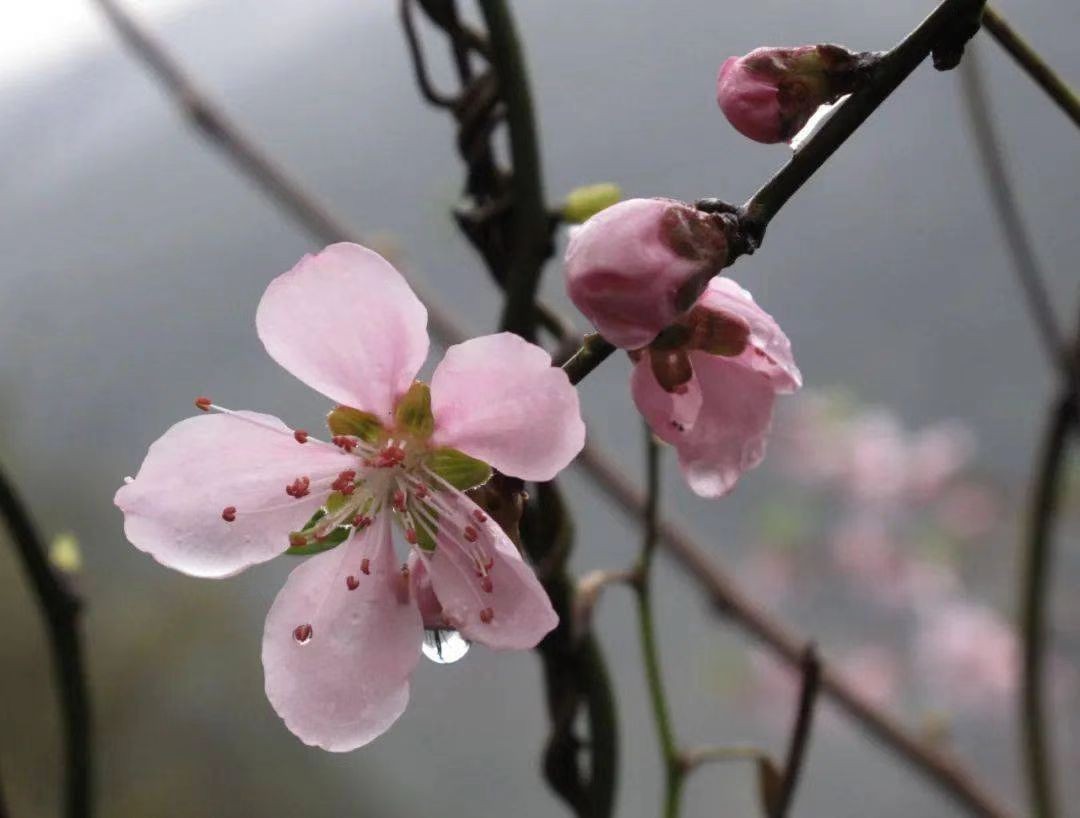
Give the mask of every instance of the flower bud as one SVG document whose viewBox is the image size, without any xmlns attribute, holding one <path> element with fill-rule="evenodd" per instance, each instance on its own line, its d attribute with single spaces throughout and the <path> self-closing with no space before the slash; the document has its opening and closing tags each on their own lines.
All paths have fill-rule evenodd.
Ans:
<svg viewBox="0 0 1080 818">
<path fill-rule="evenodd" d="M 572 233 L 565 259 L 568 294 L 577 307 L 590 319 L 605 339 L 621 348 L 632 349 L 643 347 L 691 306 L 706 285 L 728 262 L 728 246 L 724 221 L 721 215 L 702 212 L 687 204 L 671 199 L 629 199 L 599 212 Z"/>
<path fill-rule="evenodd" d="M 798 133 L 821 105 L 834 102 L 840 97 L 853 91 L 860 71 L 872 55 L 858 55 L 836 45 L 811 45 L 791 48 L 764 47 L 756 49 L 745 56 L 728 58 L 720 68 L 717 84 L 717 103 L 732 126 L 747 138 L 764 143 L 788 142 Z"/>
</svg>

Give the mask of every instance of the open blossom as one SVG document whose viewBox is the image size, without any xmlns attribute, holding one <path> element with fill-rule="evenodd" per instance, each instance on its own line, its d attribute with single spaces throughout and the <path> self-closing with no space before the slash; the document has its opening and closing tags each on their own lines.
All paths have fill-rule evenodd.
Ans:
<svg viewBox="0 0 1080 818">
<path fill-rule="evenodd" d="M 810 45 L 789 48 L 761 47 L 743 56 L 728 58 L 720 68 L 717 81 L 717 102 L 730 124 L 744 136 L 762 143 L 789 142 L 806 124 L 821 105 L 831 103 L 853 90 L 861 57 L 835 45 Z"/>
<path fill-rule="evenodd" d="M 531 649 L 558 621 L 543 588 L 502 530 L 463 491 L 485 481 L 493 468 L 525 480 L 549 480 L 581 450 L 585 438 L 576 392 L 543 350 L 509 333 L 481 337 L 449 348 L 429 385 L 413 381 L 428 353 L 427 313 L 398 272 L 376 252 L 343 242 L 305 259 L 270 284 L 257 310 L 257 330 L 269 354 L 287 370 L 340 405 L 329 413 L 330 443 L 263 413 L 223 410 L 200 397 L 198 408 L 218 411 L 180 421 L 152 445 L 136 477 L 116 492 L 129 541 L 167 566 L 198 577 L 225 577 L 289 551 L 314 555 L 293 570 L 266 618 L 262 652 L 268 698 L 291 730 L 305 742 L 338 751 L 360 747 L 385 731 L 404 711 L 425 628 L 456 629 L 462 637 L 495 648 Z M 395 554 L 393 528 L 401 529 L 410 551 L 404 564 Z"/>
<path fill-rule="evenodd" d="M 677 449 L 680 466 L 691 489 L 702 497 L 718 497 L 730 492 L 743 472 L 758 465 L 763 458 L 776 395 L 790 393 L 801 387 L 802 377 L 794 361 L 789 340 L 772 317 L 755 303 L 751 294 L 729 278 L 714 277 L 691 310 L 678 323 L 661 334 L 649 347 L 633 352 L 634 367 L 630 384 L 634 401 L 656 435 Z"/>
<path fill-rule="evenodd" d="M 700 211 L 690 205 L 670 199 L 627 199 L 594 215 L 572 233 L 564 259 L 568 296 L 609 342 L 627 350 L 645 346 L 692 304 L 707 282 L 728 263 L 728 244 L 722 217 Z"/>
</svg>

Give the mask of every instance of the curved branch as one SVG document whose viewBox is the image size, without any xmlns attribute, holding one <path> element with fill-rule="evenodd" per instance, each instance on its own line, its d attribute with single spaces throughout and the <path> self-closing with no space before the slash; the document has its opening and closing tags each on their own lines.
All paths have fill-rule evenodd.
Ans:
<svg viewBox="0 0 1080 818">
<path fill-rule="evenodd" d="M 4 472 L 0 469 L 0 512 L 10 532 L 12 541 L 45 620 L 51 648 L 64 730 L 65 756 L 65 779 L 64 814 L 69 818 L 88 818 L 92 813 L 92 765 L 90 708 L 79 627 L 80 602 L 49 563 L 45 546 L 37 532 L 26 508 Z"/>
</svg>

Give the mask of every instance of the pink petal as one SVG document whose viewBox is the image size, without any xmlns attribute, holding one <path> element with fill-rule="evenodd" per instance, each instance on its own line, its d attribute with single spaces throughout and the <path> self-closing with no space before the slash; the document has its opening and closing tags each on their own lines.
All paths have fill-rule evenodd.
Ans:
<svg viewBox="0 0 1080 818">
<path fill-rule="evenodd" d="M 656 436 L 670 444 L 676 444 L 684 440 L 686 430 L 692 428 L 696 421 L 702 405 L 702 392 L 696 376 L 685 384 L 685 392 L 678 394 L 668 393 L 658 383 L 652 370 L 648 356 L 642 356 L 634 366 L 631 376 L 631 393 L 637 408 L 649 424 Z"/>
<path fill-rule="evenodd" d="M 330 445 L 311 440 L 299 445 L 289 428 L 276 417 L 250 412 L 196 416 L 177 423 L 152 445 L 135 479 L 117 491 L 114 502 L 125 514 L 125 534 L 131 543 L 167 566 L 194 576 L 221 578 L 279 555 L 288 547 L 288 533 L 304 525 L 330 492 L 325 479 L 341 471 L 352 459 Z M 284 488 L 302 475 L 311 481 L 311 494 L 299 499 L 288 496 Z M 227 506 L 236 509 L 232 523 L 222 518 Z M 316 490 L 320 480 L 325 480 L 322 492 Z"/>
<path fill-rule="evenodd" d="M 714 277 L 696 303 L 707 308 L 734 313 L 745 320 L 751 327 L 750 343 L 739 359 L 769 377 L 778 393 L 791 393 L 802 387 L 802 376 L 795 362 L 789 340 L 773 317 L 762 309 L 754 300 L 751 294 L 731 279 L 726 277 Z"/>
<path fill-rule="evenodd" d="M 501 472 L 527 480 L 549 481 L 577 455 L 584 445 L 585 429 L 581 416 L 577 393 L 562 370 L 552 366 L 550 356 L 542 349 L 508 332 L 476 338 L 449 348 L 435 371 L 431 383 L 432 409 L 435 419 L 434 445 L 453 447 L 486 462 Z"/>
<path fill-rule="evenodd" d="M 310 558 L 291 573 L 268 613 L 264 632 L 262 656 L 267 697 L 288 728 L 305 743 L 333 751 L 346 751 L 363 746 L 387 730 L 404 711 L 409 697 L 409 676 L 419 660 L 422 631 L 420 613 L 408 595 L 408 582 L 395 559 L 387 516 L 382 514 L 374 525 L 337 549 Z M 296 628 L 310 626 L 310 639 L 302 644 L 297 639 Z M 368 573 L 362 570 L 366 556 Z"/>
<path fill-rule="evenodd" d="M 389 418 L 397 398 L 408 389 L 428 352 L 427 313 L 397 269 L 375 252 L 357 244 L 339 243 L 302 259 L 291 270 L 272 281 L 259 304 L 256 320 L 258 333 L 270 356 L 295 376 L 336 402 Z"/>
<path fill-rule="evenodd" d="M 447 522 L 450 515 L 443 515 L 436 551 L 424 557 L 432 588 L 442 608 L 442 617 L 466 638 L 496 649 L 531 649 L 560 621 L 546 593 L 530 567 L 522 560 L 516 548 L 497 524 L 490 519 L 478 524 L 473 516 L 478 507 L 462 493 L 456 493 L 453 500 L 458 516 L 469 521 L 477 535 L 476 542 L 469 542 Z"/>
</svg>

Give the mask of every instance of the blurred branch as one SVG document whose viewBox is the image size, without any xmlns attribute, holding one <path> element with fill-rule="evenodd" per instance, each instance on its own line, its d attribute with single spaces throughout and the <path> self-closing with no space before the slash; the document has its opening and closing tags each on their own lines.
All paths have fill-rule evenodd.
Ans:
<svg viewBox="0 0 1080 818">
<path fill-rule="evenodd" d="M 1029 523 L 1021 573 L 1021 630 L 1023 641 L 1021 697 L 1022 754 L 1025 761 L 1029 791 L 1035 818 L 1054 818 L 1059 814 L 1054 781 L 1052 744 L 1047 723 L 1045 664 L 1047 637 L 1046 611 L 1050 595 L 1049 587 L 1052 538 L 1060 503 L 1069 437 L 1080 417 L 1080 324 L 1079 322 L 1067 374 L 1063 379 L 1059 395 L 1051 404 L 1034 480 Z"/>
<path fill-rule="evenodd" d="M 984 84 L 977 49 L 973 49 L 960 71 L 964 91 L 962 95 L 982 168 L 987 193 L 993 206 L 1018 278 L 1027 300 L 1029 310 L 1048 358 L 1062 370 L 1068 368 L 1065 342 L 1036 255 L 1034 246 L 1017 203 L 1017 197 L 1005 164 L 1004 154 L 993 121 L 990 103 Z"/>
<path fill-rule="evenodd" d="M 1057 75 L 1041 57 L 1009 24 L 993 7 L 987 5 L 983 11 L 982 25 L 998 44 L 1008 52 L 1018 64 L 1047 94 L 1076 125 L 1080 126 L 1080 99 L 1067 83 Z"/>
<path fill-rule="evenodd" d="M 1010 818 L 1011 812 L 990 795 L 953 754 L 930 745 L 911 734 L 901 724 L 869 702 L 822 661 L 820 691 L 868 732 L 938 786 L 971 814 L 985 818 Z M 767 646 L 790 665 L 800 667 L 805 655 L 805 642 L 756 605 L 707 554 L 680 525 L 662 518 L 659 522 L 659 534 L 668 551 L 705 593 L 717 611 L 750 636 Z M 637 519 L 643 519 L 645 511 L 644 495 L 624 477 L 622 470 L 599 449 L 588 444 L 576 462 L 588 470 L 602 490 L 616 501 L 623 510 Z"/>
<path fill-rule="evenodd" d="M 802 681 L 798 707 L 790 744 L 782 776 L 770 818 L 784 818 L 788 815 L 798 781 L 801 772 L 810 734 L 821 676 L 821 664 L 813 644 L 808 644 L 804 650 L 802 662 Z"/>
<path fill-rule="evenodd" d="M 65 756 L 64 788 L 64 814 L 69 818 L 88 818 L 92 813 L 92 761 L 90 708 L 79 627 L 80 602 L 49 563 L 46 548 L 15 488 L 4 472 L 0 469 L 0 511 L 46 623 L 51 649 L 64 730 Z"/>
</svg>

